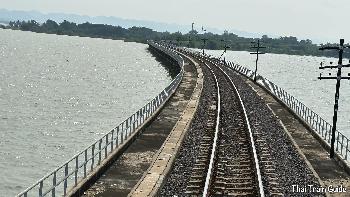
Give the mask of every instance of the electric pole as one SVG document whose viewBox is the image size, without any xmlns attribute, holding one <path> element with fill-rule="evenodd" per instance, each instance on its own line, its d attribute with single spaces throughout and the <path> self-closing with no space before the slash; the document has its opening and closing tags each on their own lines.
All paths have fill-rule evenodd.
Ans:
<svg viewBox="0 0 350 197">
<path fill-rule="evenodd" d="M 196 23 L 192 22 L 192 29 L 189 34 L 188 41 L 188 48 L 190 48 L 191 39 L 191 35 L 194 31 L 194 24 Z"/>
<path fill-rule="evenodd" d="M 350 67 L 350 64 L 346 65 L 343 65 L 343 53 L 345 48 L 350 48 L 349 46 L 344 47 L 344 39 L 340 39 L 340 45 L 336 47 L 332 47 L 328 46 L 319 48 L 319 50 L 338 50 L 339 56 L 338 65 L 336 66 L 323 66 L 323 63 L 321 62 L 319 69 L 324 69 L 331 68 L 329 69 L 337 68 L 337 76 L 335 77 L 330 76 L 326 77 L 323 77 L 321 73 L 319 77 L 317 78 L 321 80 L 324 79 L 336 79 L 337 81 L 336 85 L 335 102 L 334 106 L 333 123 L 332 130 L 331 143 L 330 154 L 330 158 L 334 158 L 334 151 L 335 135 L 337 120 L 338 105 L 340 84 L 341 79 L 350 79 L 349 74 L 348 77 L 342 77 L 341 75 L 341 71 L 342 67 Z M 328 74 L 331 75 L 331 73 Z"/>
<path fill-rule="evenodd" d="M 223 43 L 224 41 L 224 51 L 220 57 L 219 59 L 221 59 L 222 56 L 226 53 L 228 48 L 231 48 L 228 46 L 227 45 L 225 40 L 221 40 Z M 224 58 L 224 64 L 226 65 L 225 55 Z"/>
<path fill-rule="evenodd" d="M 202 33 L 204 34 L 206 31 L 206 29 L 204 29 L 203 25 L 202 28 Z"/>
<path fill-rule="evenodd" d="M 252 54 L 256 54 L 256 64 L 254 76 L 254 81 L 256 81 L 257 68 L 258 64 L 259 54 L 266 54 L 258 51 L 263 48 L 267 48 L 265 47 L 260 46 L 260 40 L 259 39 L 257 43 L 255 42 L 250 42 L 255 45 L 254 46 L 250 48 L 255 49 L 256 49 L 256 52 L 249 53 Z"/>
<path fill-rule="evenodd" d="M 204 56 L 204 50 L 206 43 L 206 41 L 209 39 L 205 38 L 200 39 L 203 41 L 203 47 L 202 48 L 203 52 L 202 52 Z"/>
</svg>

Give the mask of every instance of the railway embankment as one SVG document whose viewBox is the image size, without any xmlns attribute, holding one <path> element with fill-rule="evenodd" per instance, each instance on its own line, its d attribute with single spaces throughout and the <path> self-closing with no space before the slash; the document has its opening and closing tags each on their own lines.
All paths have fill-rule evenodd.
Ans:
<svg viewBox="0 0 350 197">
<path fill-rule="evenodd" d="M 195 53 L 182 50 L 203 69 L 204 84 L 197 110 L 178 150 L 166 164 L 164 170 L 158 171 L 162 166 L 155 162 L 128 196 L 147 196 L 151 195 L 166 196 L 188 196 L 208 194 L 229 196 L 242 195 L 291 196 L 345 196 L 349 194 L 348 169 L 341 165 L 337 161 L 329 159 L 327 150 L 303 120 L 268 90 L 250 80 L 249 76 L 243 75 L 226 65 Z M 245 109 L 246 120 L 239 109 L 239 105 L 235 104 L 238 94 Z M 159 160 L 163 150 L 168 150 L 165 142 L 154 161 Z M 248 129 L 252 132 L 251 136 L 253 140 L 249 141 Z M 257 155 L 257 162 L 254 162 L 254 151 Z M 236 85 L 236 93 L 230 93 L 234 87 Z M 260 176 L 262 186 L 258 185 Z M 234 85 L 227 85 L 230 80 Z M 215 85 L 216 80 L 220 82 Z M 218 131 L 215 131 L 218 124 Z M 221 96 L 221 101 L 217 99 Z M 217 144 L 213 144 L 216 140 Z"/>
</svg>

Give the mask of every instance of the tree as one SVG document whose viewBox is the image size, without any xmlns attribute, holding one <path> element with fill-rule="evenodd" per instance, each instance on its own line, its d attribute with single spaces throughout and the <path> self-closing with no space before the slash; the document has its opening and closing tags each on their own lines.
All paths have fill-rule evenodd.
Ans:
<svg viewBox="0 0 350 197">
<path fill-rule="evenodd" d="M 54 21 L 49 19 L 50 20 L 48 20 L 44 23 L 42 24 L 41 28 L 43 32 L 50 33 L 57 33 L 58 29 L 59 29 L 59 25 Z"/>
<path fill-rule="evenodd" d="M 38 32 L 39 28 L 40 28 L 39 23 L 34 20 L 31 20 L 27 22 L 24 21 L 19 25 L 21 30 L 26 31 L 31 31 Z"/>
<path fill-rule="evenodd" d="M 223 49 L 224 44 L 223 39 L 230 48 L 229 50 L 238 50 L 251 51 L 251 42 L 258 40 L 255 38 L 249 38 L 241 37 L 235 34 L 225 31 L 222 35 L 214 34 L 209 32 L 201 34 L 194 30 L 186 34 L 179 32 L 172 33 L 168 32 L 157 32 L 149 28 L 143 27 L 132 27 L 127 29 L 122 27 L 102 24 L 94 24 L 87 22 L 80 24 L 73 23 L 65 20 L 59 24 L 52 20 L 48 20 L 44 23 L 40 24 L 33 20 L 28 21 L 11 21 L 6 28 L 17 29 L 28 31 L 61 34 L 79 36 L 97 37 L 111 39 L 121 39 L 123 40 L 144 43 L 148 40 L 165 40 L 170 41 L 173 43 L 178 43 L 182 46 L 188 46 L 196 48 L 202 48 L 203 44 L 202 38 L 208 39 L 206 46 L 209 49 Z M 270 38 L 265 34 L 261 38 L 267 48 L 265 51 L 271 53 L 297 54 L 304 55 L 331 56 L 330 57 L 338 56 L 335 52 L 330 51 L 324 52 L 318 50 L 319 46 L 312 43 L 312 41 L 308 39 L 299 41 L 297 38 L 292 36 L 276 38 Z M 344 54 L 344 57 L 349 58 L 350 54 Z"/>
</svg>

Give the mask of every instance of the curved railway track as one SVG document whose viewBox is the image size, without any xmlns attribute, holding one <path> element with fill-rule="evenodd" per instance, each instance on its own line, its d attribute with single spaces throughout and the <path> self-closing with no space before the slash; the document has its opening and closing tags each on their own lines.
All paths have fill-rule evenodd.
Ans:
<svg viewBox="0 0 350 197">
<path fill-rule="evenodd" d="M 216 90 L 217 94 L 216 99 L 212 101 L 209 113 L 209 120 L 206 124 L 205 131 L 205 135 L 200 143 L 200 151 L 195 162 L 190 178 L 186 188 L 185 194 L 193 196 L 223 196 L 264 196 L 264 191 L 261 177 L 259 164 L 252 132 L 251 131 L 248 118 L 241 98 L 234 84 L 228 75 L 220 68 L 208 61 L 201 59 L 200 60 L 205 66 L 207 70 L 212 76 L 216 84 Z"/>
<path fill-rule="evenodd" d="M 300 195 L 293 191 L 292 185 L 322 185 L 303 160 L 278 120 L 266 104 L 246 82 L 235 72 L 220 62 L 193 53 L 179 50 L 201 65 L 204 76 L 204 84 L 199 106 L 174 162 L 173 166 L 164 183 L 160 192 L 160 196 L 288 196 Z M 325 196 L 321 193 L 313 192 L 304 196 Z"/>
</svg>

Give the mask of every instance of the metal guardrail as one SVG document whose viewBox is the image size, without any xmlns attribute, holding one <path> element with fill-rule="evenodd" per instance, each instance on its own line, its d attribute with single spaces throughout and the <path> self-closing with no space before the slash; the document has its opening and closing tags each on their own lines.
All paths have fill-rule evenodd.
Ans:
<svg viewBox="0 0 350 197">
<path fill-rule="evenodd" d="M 299 100 L 266 78 L 262 77 L 261 75 L 257 75 L 257 83 L 258 83 L 281 101 L 293 111 L 297 115 L 308 124 L 321 139 L 323 139 L 326 144 L 330 145 L 332 125 L 326 121 L 319 115 L 309 108 Z M 247 77 L 253 80 L 254 78 L 254 71 L 250 70 L 243 66 L 234 63 L 229 61 L 225 64 L 221 61 L 219 59 L 208 56 L 209 55 L 204 56 L 199 53 L 201 52 L 194 51 L 184 48 L 178 48 L 179 50 L 183 50 L 190 53 L 215 61 L 220 64 L 234 70 Z M 344 160 L 350 166 L 350 157 L 349 159 L 350 152 L 349 147 L 350 139 L 336 129 L 336 144 L 335 146 L 336 152 L 340 158 Z"/>
<path fill-rule="evenodd" d="M 17 197 L 40 196 L 40 197 L 50 195 L 53 197 L 58 196 L 66 196 L 67 192 L 78 185 L 80 181 L 88 177 L 93 171 L 97 167 L 115 150 L 125 143 L 132 134 L 140 128 L 140 126 L 152 117 L 159 108 L 175 91 L 182 80 L 184 71 L 183 68 L 184 62 L 182 58 L 172 49 L 165 47 L 154 42 L 149 42 L 148 44 L 167 54 L 175 60 L 181 68 L 180 72 L 174 79 L 161 93 L 132 115 L 98 140 L 84 150 L 75 155 L 75 156 L 53 171 L 42 178 L 24 191 L 17 195 Z"/>
</svg>

